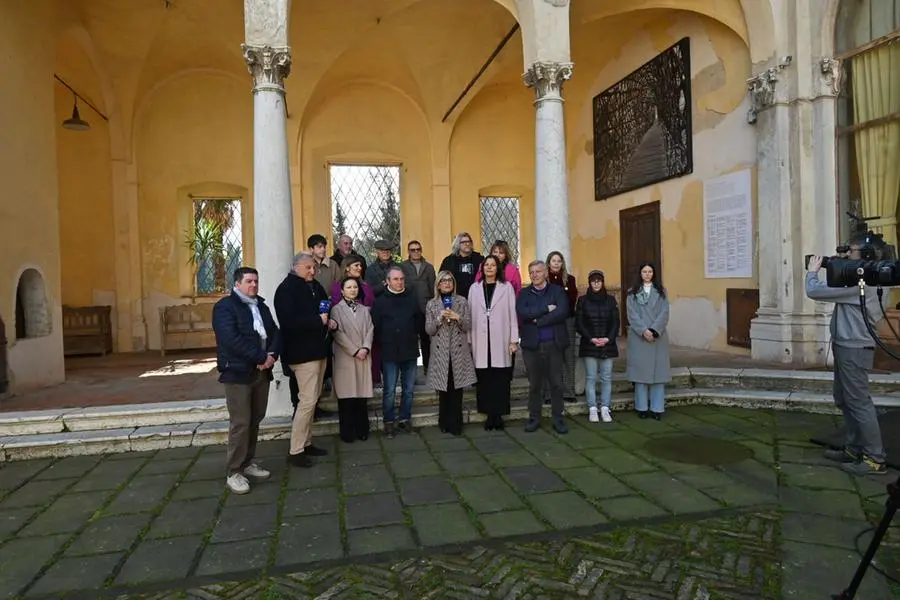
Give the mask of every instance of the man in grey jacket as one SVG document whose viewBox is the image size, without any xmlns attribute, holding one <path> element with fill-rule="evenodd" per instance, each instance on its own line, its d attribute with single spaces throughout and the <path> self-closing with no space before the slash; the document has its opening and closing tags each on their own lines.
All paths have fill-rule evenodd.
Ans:
<svg viewBox="0 0 900 600">
<path fill-rule="evenodd" d="M 430 358 L 430 339 L 425 330 L 425 307 L 428 301 L 435 296 L 436 275 L 434 266 L 424 258 L 422 244 L 416 240 L 411 240 L 407 246 L 409 258 L 401 263 L 401 267 L 405 275 L 407 288 L 415 294 L 419 302 L 421 312 L 420 321 L 418 325 L 418 334 L 421 350 L 424 370 L 427 374 Z"/>
<path fill-rule="evenodd" d="M 833 394 L 836 406 L 843 412 L 845 436 L 843 449 L 825 451 L 826 458 L 842 463 L 843 470 L 855 475 L 886 474 L 885 453 L 875 408 L 869 392 L 868 371 L 873 368 L 875 343 L 869 333 L 859 301 L 859 287 L 841 288 L 830 287 L 817 276 L 822 264 L 822 257 L 812 256 L 808 264 L 805 284 L 807 297 L 817 301 L 835 303 L 830 324 L 834 362 Z M 866 311 L 873 330 L 882 316 L 875 290 L 866 286 Z M 846 258 L 857 260 L 861 259 L 861 249 L 866 242 L 857 238 L 851 240 Z"/>
</svg>

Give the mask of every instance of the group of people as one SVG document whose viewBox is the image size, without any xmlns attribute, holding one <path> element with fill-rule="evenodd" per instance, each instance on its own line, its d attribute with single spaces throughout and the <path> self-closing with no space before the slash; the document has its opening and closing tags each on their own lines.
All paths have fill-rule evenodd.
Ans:
<svg viewBox="0 0 900 600">
<path fill-rule="evenodd" d="M 422 244 L 415 240 L 407 244 L 408 260 L 396 262 L 391 243 L 382 239 L 375 243 L 377 258 L 369 264 L 353 248 L 350 238 L 341 237 L 336 254 L 327 258 L 325 237 L 317 234 L 308 238 L 308 250 L 295 255 L 291 271 L 276 289 L 274 307 L 279 327 L 258 291 L 258 273 L 248 266 L 235 270 L 233 293 L 219 301 L 214 310 L 220 380 L 225 386 L 230 422 L 226 485 L 235 493 L 248 493 L 249 479 L 264 479 L 270 474 L 253 460 L 259 425 L 264 416 L 273 367 L 280 361 L 292 378 L 291 389 L 295 404 L 288 464 L 306 468 L 328 452 L 312 443 L 312 422 L 328 376 L 338 403 L 339 435 L 346 444 L 368 439 L 370 432 L 368 404 L 380 379 L 384 435 L 412 432 L 413 397 L 421 348 L 428 386 L 439 393 L 439 430 L 459 436 L 463 428 L 463 391 L 474 384 L 477 409 L 487 430 L 502 430 L 510 410 L 510 389 L 516 357 L 521 352 L 529 382 L 527 433 L 539 429 L 545 403 L 549 400 L 552 428 L 565 435 L 564 400 L 574 400 L 576 353 L 584 365 L 586 398 L 591 422 L 611 422 L 612 366 L 619 354 L 620 312 L 615 296 L 607 291 L 604 272 L 591 270 L 582 296 L 559 251 L 527 265 L 531 284 L 523 288 L 518 265 L 512 264 L 509 246 L 498 239 L 485 257 L 473 249 L 473 238 L 466 232 L 456 235 L 451 252 L 436 270 L 423 256 Z M 664 411 L 664 386 L 670 379 L 667 327 L 669 311 L 666 295 L 653 264 L 643 263 L 627 296 L 627 377 L 635 385 L 635 409 L 641 418 L 661 418 Z M 395 400 L 398 382 L 401 391 L 398 411 Z M 600 384 L 600 405 L 597 401 L 597 380 Z"/>
</svg>

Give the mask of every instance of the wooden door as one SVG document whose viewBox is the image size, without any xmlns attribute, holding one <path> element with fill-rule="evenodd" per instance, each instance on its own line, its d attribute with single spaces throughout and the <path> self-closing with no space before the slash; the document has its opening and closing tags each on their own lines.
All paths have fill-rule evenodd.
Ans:
<svg viewBox="0 0 900 600">
<path fill-rule="evenodd" d="M 656 201 L 620 211 L 620 247 L 622 300 L 620 304 L 622 329 L 622 336 L 626 333 L 628 324 L 625 298 L 627 293 L 627 289 L 632 285 L 639 265 L 644 261 L 652 261 L 661 272 L 662 267 L 661 260 L 660 203 Z"/>
</svg>

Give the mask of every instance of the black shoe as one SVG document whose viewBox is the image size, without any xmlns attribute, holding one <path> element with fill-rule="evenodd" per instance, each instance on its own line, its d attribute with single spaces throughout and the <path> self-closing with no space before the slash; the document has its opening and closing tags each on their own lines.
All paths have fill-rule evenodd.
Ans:
<svg viewBox="0 0 900 600">
<path fill-rule="evenodd" d="M 647 419 L 649 415 L 649 411 L 638 411 L 638 414 L 641 419 Z"/>
<path fill-rule="evenodd" d="M 497 415 L 494 425 L 494 429 L 500 431 L 504 430 L 505 426 L 502 416 Z"/>
<path fill-rule="evenodd" d="M 565 422 L 563 417 L 560 416 L 553 419 L 553 427 L 555 431 L 559 434 L 567 434 L 569 430 Z"/>
<path fill-rule="evenodd" d="M 540 418 L 530 418 L 525 427 L 525 431 L 529 433 L 534 432 L 540 428 Z"/>
<path fill-rule="evenodd" d="M 662 417 L 662 413 L 660 412 L 651 411 L 651 415 L 653 419 L 659 421 Z"/>
<path fill-rule="evenodd" d="M 312 460 L 307 456 L 305 452 L 302 452 L 297 454 L 289 454 L 287 458 L 287 463 L 292 466 L 298 467 L 302 467 L 307 468 L 312 466 L 313 464 Z"/>
<path fill-rule="evenodd" d="M 400 421 L 397 425 L 397 430 L 402 433 L 411 434 L 413 431 L 413 429 L 410 421 Z"/>
<path fill-rule="evenodd" d="M 311 444 L 304 449 L 304 453 L 312 457 L 322 457 L 328 455 L 328 451 L 324 449 Z"/>
<path fill-rule="evenodd" d="M 492 415 L 488 415 L 486 419 L 483 424 L 484 430 L 489 431 L 494 429 L 495 427 L 495 423 L 494 418 Z"/>
<path fill-rule="evenodd" d="M 335 416 L 335 412 L 326 410 L 316 406 L 314 413 L 314 421 L 317 421 L 326 419 L 331 418 Z"/>
<path fill-rule="evenodd" d="M 357 439 L 360 441 L 364 441 L 368 440 L 370 434 L 366 433 L 364 434 L 359 435 Z"/>
<path fill-rule="evenodd" d="M 395 432 L 395 426 L 393 422 L 384 422 L 384 435 L 389 439 L 394 438 Z"/>
</svg>

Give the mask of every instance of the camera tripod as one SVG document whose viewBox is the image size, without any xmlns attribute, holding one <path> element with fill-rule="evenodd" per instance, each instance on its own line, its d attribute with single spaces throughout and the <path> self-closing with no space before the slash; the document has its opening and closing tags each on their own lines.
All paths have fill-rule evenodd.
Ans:
<svg viewBox="0 0 900 600">
<path fill-rule="evenodd" d="M 900 504 L 900 476 L 896 481 L 887 485 L 888 497 L 885 510 L 881 520 L 866 551 L 861 560 L 849 587 L 840 593 L 832 596 L 832 600 L 852 600 L 855 596 L 868 568 L 886 533 Z"/>
</svg>

